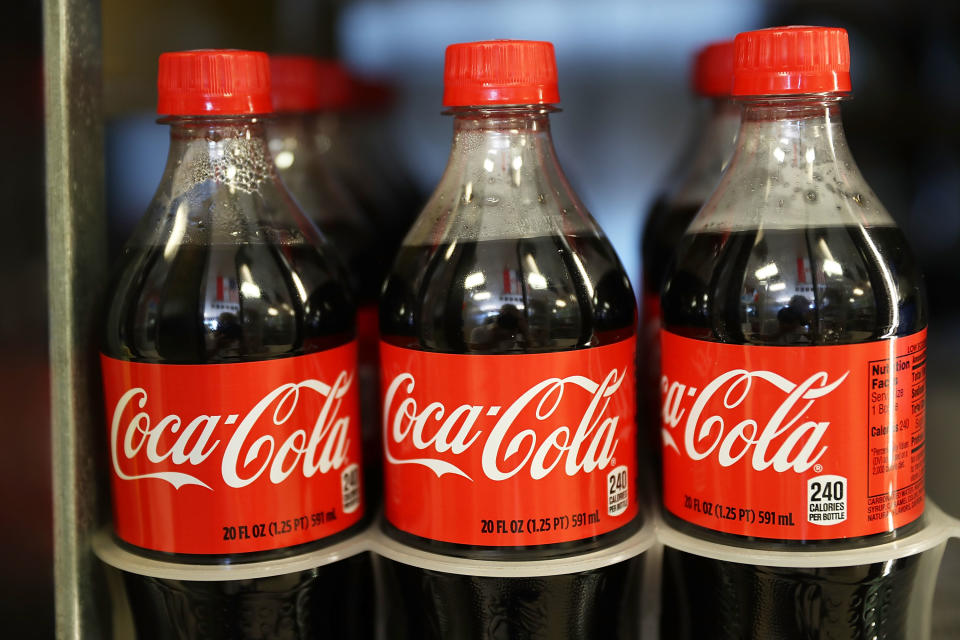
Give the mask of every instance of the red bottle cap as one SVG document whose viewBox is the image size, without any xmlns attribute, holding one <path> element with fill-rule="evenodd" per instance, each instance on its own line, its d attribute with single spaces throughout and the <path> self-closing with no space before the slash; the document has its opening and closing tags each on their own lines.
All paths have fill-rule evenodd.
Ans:
<svg viewBox="0 0 960 640">
<path fill-rule="evenodd" d="M 270 55 L 271 92 L 274 111 L 279 113 L 302 112 L 318 110 L 321 101 L 319 82 L 319 61 L 311 56 L 288 55 Z"/>
<path fill-rule="evenodd" d="M 744 96 L 844 92 L 851 91 L 849 46 L 847 32 L 841 28 L 802 26 L 789 26 L 739 33 L 735 39 L 733 95 Z"/>
<path fill-rule="evenodd" d="M 326 110 L 341 110 L 349 107 L 354 93 L 353 80 L 347 69 L 338 61 L 330 59 L 318 59 L 317 75 L 319 103 L 318 108 Z"/>
<path fill-rule="evenodd" d="M 503 105 L 551 104 L 559 102 L 555 56 L 552 43 L 539 41 L 498 40 L 492 41 L 452 44 L 446 48 L 443 106 Z"/>
<path fill-rule="evenodd" d="M 698 51 L 695 58 L 693 73 L 693 88 L 696 93 L 705 97 L 722 97 L 731 95 L 733 75 L 734 41 L 730 40 L 708 44 Z"/>
<path fill-rule="evenodd" d="M 243 115 L 272 113 L 268 56 L 261 52 L 234 50 L 196 50 L 192 51 L 164 53 L 159 57 L 157 112 L 162 115 Z"/>
</svg>

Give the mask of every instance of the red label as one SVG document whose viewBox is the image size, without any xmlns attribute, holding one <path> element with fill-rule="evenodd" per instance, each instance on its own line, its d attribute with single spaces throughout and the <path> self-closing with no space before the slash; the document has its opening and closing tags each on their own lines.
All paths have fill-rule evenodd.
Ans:
<svg viewBox="0 0 960 640">
<path fill-rule="evenodd" d="M 123 540 L 138 547 L 167 552 L 194 554 L 229 554 L 284 548 L 324 538 L 358 523 L 364 510 L 360 478 L 361 449 L 356 382 L 356 343 L 350 343 L 327 351 L 295 357 L 233 364 L 183 365 L 135 363 L 101 356 L 105 394 L 116 534 Z"/>
<path fill-rule="evenodd" d="M 851 345 L 787 347 L 733 345 L 690 339 L 662 330 L 662 425 L 665 507 L 676 516 L 697 525 L 722 532 L 781 540 L 820 540 L 862 536 L 893 530 L 917 519 L 924 509 L 925 381 L 925 330 L 907 337 Z"/>
<path fill-rule="evenodd" d="M 629 523 L 637 513 L 634 338 L 606 346 L 565 352 L 527 355 L 453 355 L 400 348 L 381 342 L 386 516 L 397 529 L 428 539 L 479 546 L 528 546 L 573 541 L 606 533 Z"/>
</svg>

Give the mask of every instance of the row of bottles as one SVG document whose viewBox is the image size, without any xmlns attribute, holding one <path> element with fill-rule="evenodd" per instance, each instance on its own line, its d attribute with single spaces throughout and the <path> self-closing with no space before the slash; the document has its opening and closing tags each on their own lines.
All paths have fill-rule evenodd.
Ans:
<svg viewBox="0 0 960 640">
<path fill-rule="evenodd" d="M 922 525 L 925 302 L 922 281 L 899 231 L 863 180 L 844 142 L 838 104 L 850 91 L 848 38 L 842 29 L 791 27 L 746 33 L 703 50 L 694 87 L 712 102 L 706 131 L 647 221 L 641 316 L 619 257 L 566 180 L 554 151 L 549 118 L 560 102 L 553 45 L 534 41 L 488 41 L 447 47 L 443 103 L 453 120 L 453 142 L 446 170 L 416 220 L 406 216 L 415 193 L 393 161 L 374 169 L 358 160 L 368 125 L 339 111 L 356 86 L 336 64 L 235 50 L 168 53 L 160 58 L 158 111 L 171 126 L 171 150 L 163 182 L 115 271 L 101 342 L 116 538 L 126 550 L 196 573 L 196 580 L 124 574 L 138 635 L 147 638 L 366 638 L 376 633 L 389 638 L 637 638 L 641 555 L 621 554 L 641 534 L 650 465 L 662 469 L 662 516 L 675 531 L 733 548 L 803 552 L 869 546 L 911 534 Z M 915 569 L 908 558 L 890 565 L 801 570 L 731 563 L 666 549 L 664 633 L 677 637 L 907 637 L 890 603 L 908 601 Z M 277 563 L 354 539 L 371 524 L 424 563 L 416 565 L 362 553 L 305 570 L 256 579 L 214 581 L 202 568 Z M 596 556 L 594 569 L 557 574 L 550 562 Z"/>
</svg>

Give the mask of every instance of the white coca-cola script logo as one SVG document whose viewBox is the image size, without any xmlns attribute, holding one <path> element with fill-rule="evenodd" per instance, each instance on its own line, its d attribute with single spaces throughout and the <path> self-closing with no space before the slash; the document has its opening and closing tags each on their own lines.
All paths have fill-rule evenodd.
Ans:
<svg viewBox="0 0 960 640">
<path fill-rule="evenodd" d="M 114 409 L 111 425 L 111 454 L 114 473 L 123 480 L 160 479 L 178 488 L 187 485 L 197 485 L 213 490 L 210 486 L 190 473 L 171 468 L 189 469 L 203 464 L 214 452 L 219 450 L 221 477 L 227 486 L 237 488 L 247 486 L 266 473 L 273 484 L 280 484 L 299 467 L 305 478 L 339 469 L 348 458 L 350 415 L 339 416 L 342 401 L 354 378 L 343 370 L 332 385 L 313 379 L 281 385 L 265 395 L 241 418 L 240 413 L 195 416 L 184 427 L 185 419 L 174 413 L 153 419 L 147 411 L 148 391 L 140 387 L 131 388 L 122 395 Z M 323 404 L 309 433 L 306 428 L 283 428 L 283 442 L 267 432 L 257 437 L 257 432 L 284 427 L 293 414 L 303 394 L 315 393 L 323 398 Z M 123 470 L 123 461 L 139 458 L 137 467 L 146 468 L 153 464 L 158 470 L 145 473 L 128 473 Z M 225 445 L 221 447 L 221 439 L 214 439 L 228 425 L 237 424 Z M 123 428 L 124 415 L 133 404 L 138 411 Z M 176 435 L 171 447 L 161 450 L 171 439 L 167 434 Z"/>
<path fill-rule="evenodd" d="M 715 453 L 720 466 L 728 467 L 736 463 L 752 451 L 750 459 L 753 469 L 761 471 L 771 467 L 778 473 L 792 469 L 799 474 L 814 466 L 828 448 L 819 444 L 830 425 L 829 421 L 808 420 L 805 415 L 817 399 L 826 396 L 840 386 L 849 372 L 830 383 L 827 372 L 817 372 L 798 384 L 770 371 L 752 371 L 737 369 L 724 373 L 699 390 L 676 381 L 670 382 L 665 375 L 661 378 L 663 437 L 664 446 L 681 453 L 671 432 L 686 418 L 683 430 L 683 448 L 691 460 L 701 460 Z M 713 415 L 704 418 L 702 414 L 710 401 L 722 393 L 723 409 L 734 409 L 744 403 L 755 386 L 753 381 L 763 381 L 774 388 L 763 387 L 753 393 L 772 393 L 778 391 L 786 395 L 761 429 L 759 420 L 747 418 L 728 429 L 723 416 Z M 684 405 L 686 398 L 694 398 L 688 414 Z"/>
<path fill-rule="evenodd" d="M 612 397 L 621 387 L 627 372 L 613 369 L 599 382 L 578 375 L 543 380 L 526 390 L 509 405 L 488 432 L 477 424 L 482 416 L 496 417 L 502 407 L 466 404 L 450 409 L 440 402 L 431 402 L 422 407 L 413 393 L 417 382 L 411 373 L 396 375 L 387 387 L 384 399 L 383 431 L 385 457 L 390 464 L 414 464 L 428 467 L 439 477 L 449 473 L 473 479 L 452 461 L 439 458 L 435 454 L 450 454 L 454 459 L 475 445 L 482 446 L 481 465 L 483 472 L 490 480 L 499 481 L 509 479 L 526 467 L 532 479 L 542 479 L 563 461 L 563 470 L 568 476 L 606 468 L 613 459 L 617 446 L 616 431 L 620 416 L 607 415 Z M 560 424 L 540 440 L 536 429 L 517 424 L 518 418 L 526 408 L 536 406 L 531 418 L 537 422 L 548 422 L 566 400 L 577 395 L 570 387 L 582 389 L 590 395 L 586 406 L 576 412 L 579 422 L 575 428 Z M 396 446 L 407 441 L 418 451 L 430 450 L 428 456 L 404 459 L 395 454 Z"/>
</svg>

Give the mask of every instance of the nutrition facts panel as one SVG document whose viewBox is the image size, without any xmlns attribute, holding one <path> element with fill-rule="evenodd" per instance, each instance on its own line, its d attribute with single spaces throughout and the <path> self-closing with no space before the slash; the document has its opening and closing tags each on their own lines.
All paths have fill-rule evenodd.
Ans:
<svg viewBox="0 0 960 640">
<path fill-rule="evenodd" d="M 892 353 L 885 359 L 868 362 L 868 493 L 872 513 L 881 513 L 877 503 L 895 499 L 891 494 L 892 487 L 898 487 L 894 511 L 908 510 L 915 500 L 922 500 L 924 470 L 926 370 L 926 354 L 925 341 L 895 340 L 890 342 Z"/>
</svg>

